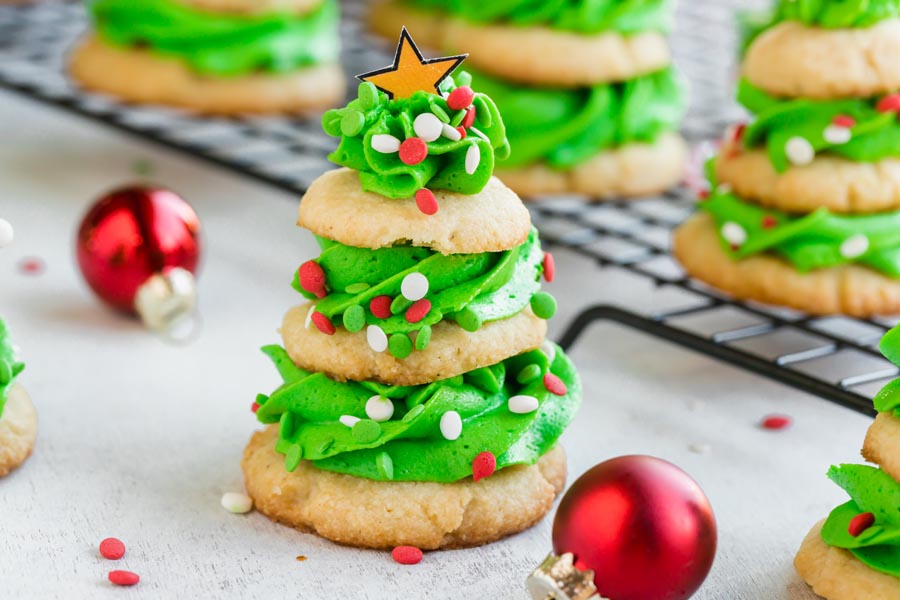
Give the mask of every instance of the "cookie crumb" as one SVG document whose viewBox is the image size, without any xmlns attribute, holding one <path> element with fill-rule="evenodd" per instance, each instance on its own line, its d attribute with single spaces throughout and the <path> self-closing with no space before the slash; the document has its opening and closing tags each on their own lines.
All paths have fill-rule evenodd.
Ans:
<svg viewBox="0 0 900 600">
<path fill-rule="evenodd" d="M 307 556 L 303 555 L 300 555 L 296 556 L 296 561 L 301 562 L 303 562 L 307 560 Z"/>
</svg>

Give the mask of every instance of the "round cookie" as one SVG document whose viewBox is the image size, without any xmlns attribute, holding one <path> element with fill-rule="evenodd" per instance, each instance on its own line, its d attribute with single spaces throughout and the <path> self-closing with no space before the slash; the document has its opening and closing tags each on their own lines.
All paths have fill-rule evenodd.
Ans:
<svg viewBox="0 0 900 600">
<path fill-rule="evenodd" d="M 900 419 L 890 413 L 879 413 L 867 432 L 862 452 L 863 457 L 868 461 L 879 466 L 895 480 L 900 481 Z"/>
<path fill-rule="evenodd" d="M 599 154 L 571 170 L 563 171 L 553 169 L 544 164 L 538 164 L 519 169 L 497 169 L 495 174 L 517 193 L 525 197 L 543 195 L 572 193 L 583 194 L 599 199 L 610 197 L 640 197 L 664 191 L 676 185 L 682 179 L 688 151 L 684 140 L 676 133 L 663 134 L 654 144 L 631 143 Z"/>
<path fill-rule="evenodd" d="M 790 307 L 813 314 L 843 314 L 860 317 L 900 312 L 900 280 L 891 279 L 865 267 L 851 264 L 804 273 L 798 272 L 791 264 L 772 254 L 758 254 L 736 262 L 722 250 L 713 218 L 704 212 L 691 217 L 675 231 L 673 239 L 673 254 L 690 275 L 726 292 L 740 300 L 751 300 Z"/>
<path fill-rule="evenodd" d="M 366 16 L 366 20 L 370 29 L 379 36 L 391 40 L 395 39 L 401 27 L 405 26 L 413 35 L 418 45 L 423 48 L 442 49 L 446 30 L 446 17 L 435 11 L 418 9 L 398 0 L 388 0 L 383 2 L 372 2 Z"/>
<path fill-rule="evenodd" d="M 30 456 L 35 443 L 37 431 L 37 415 L 34 407 L 27 393 L 19 385 L 15 385 L 9 390 L 7 399 L 0 422 L 0 477 L 4 476 L 21 465 Z"/>
<path fill-rule="evenodd" d="M 345 94 L 343 75 L 340 66 L 328 64 L 305 68 L 289 74 L 266 74 L 260 73 L 234 78 L 219 78 L 197 75 L 179 59 L 160 56 L 144 49 L 115 47 L 91 35 L 74 50 L 70 57 L 69 68 L 74 78 L 87 89 L 116 96 L 128 102 L 172 105 L 208 114 L 273 113 L 320 110 L 335 105 Z"/>
<path fill-rule="evenodd" d="M 856 97 L 866 98 L 894 92 L 900 87 L 900 63 L 895 59 L 900 53 L 900 18 L 891 18 L 867 28 L 841 29 L 829 29 L 806 26 L 796 21 L 786 21 L 775 26 L 760 35 L 748 49 L 743 66 L 743 75 L 754 85 L 773 95 L 817 99 Z"/>
<path fill-rule="evenodd" d="M 353 333 L 339 327 L 333 336 L 325 335 L 313 326 L 306 327 L 306 319 L 312 304 L 306 303 L 291 309 L 285 316 L 281 332 L 286 350 L 295 364 L 305 370 L 324 373 L 339 381 L 350 380 L 359 381 L 374 380 L 393 385 L 412 386 L 448 378 L 497 363 L 508 358 L 539 347 L 546 336 L 546 322 L 535 316 L 529 308 L 508 319 L 485 323 L 477 332 L 468 332 L 454 322 L 442 321 L 433 327 L 430 343 L 426 349 L 414 352 L 405 359 L 397 359 L 388 352 L 377 353 L 368 346 L 365 330 Z"/>
<path fill-rule="evenodd" d="M 322 0 L 179 0 L 184 4 L 212 12 L 225 13 L 254 14 L 279 13 L 286 13 L 298 15 L 302 15 L 310 12 L 322 4 Z"/>
<path fill-rule="evenodd" d="M 729 185 L 738 196 L 763 206 L 787 212 L 806 213 L 824 207 L 835 213 L 846 214 L 874 213 L 900 209 L 900 158 L 887 158 L 875 163 L 856 162 L 836 156 L 820 155 L 809 165 L 791 167 L 783 173 L 778 173 L 763 149 L 738 150 L 732 144 L 723 148 L 716 162 L 716 177 L 720 183 Z"/>
<path fill-rule="evenodd" d="M 343 168 L 326 173 L 313 182 L 300 204 L 298 225 L 311 230 L 314 234 L 351 246 L 377 249 L 401 243 L 430 248 L 443 254 L 495 252 L 508 250 L 524 243 L 531 230 L 530 215 L 517 196 L 494 177 L 480 193 L 470 196 L 444 191 L 434 192 L 440 208 L 436 216 L 427 216 L 416 207 L 415 199 L 391 199 L 361 190 L 358 172 Z M 368 218 L 359 218 L 364 213 Z"/>
<path fill-rule="evenodd" d="M 339 543 L 362 547 L 389 548 L 401 545 L 412 545 L 425 550 L 465 547 L 488 543 L 530 527 L 549 511 L 555 497 L 563 488 L 566 475 L 565 454 L 559 445 L 542 457 L 536 465 L 510 467 L 476 483 L 471 478 L 448 484 L 429 482 L 387 482 L 375 481 L 319 470 L 303 460 L 293 473 L 284 469 L 284 458 L 273 450 L 278 437 L 278 426 L 274 425 L 254 434 L 245 451 L 242 463 L 247 490 L 259 511 L 272 519 L 305 531 L 310 531 Z"/>
<path fill-rule="evenodd" d="M 820 536 L 824 520 L 816 524 L 805 538 L 794 560 L 794 565 L 797 572 L 812 588 L 814 592 L 827 600 L 848 600 L 900 598 L 900 579 L 875 571 L 856 559 L 849 551 L 839 548 L 828 546 Z"/>
</svg>

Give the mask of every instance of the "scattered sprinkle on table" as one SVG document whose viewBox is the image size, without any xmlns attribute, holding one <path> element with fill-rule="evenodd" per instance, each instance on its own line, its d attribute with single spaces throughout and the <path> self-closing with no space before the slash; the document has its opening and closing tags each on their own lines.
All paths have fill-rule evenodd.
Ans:
<svg viewBox="0 0 900 600">
<path fill-rule="evenodd" d="M 19 262 L 19 269 L 21 273 L 28 275 L 40 275 L 44 270 L 44 263 L 40 258 L 34 257 L 26 257 Z"/>
<path fill-rule="evenodd" d="M 786 415 L 767 415 L 761 422 L 761 428 L 769 430 L 783 430 L 789 428 L 793 423 L 792 418 Z"/>
<path fill-rule="evenodd" d="M 122 541 L 116 538 L 111 537 L 102 540 L 99 546 L 99 553 L 105 558 L 111 560 L 117 560 L 123 557 L 126 551 L 126 547 Z"/>
<path fill-rule="evenodd" d="M 398 546 L 392 550 L 391 555 L 394 561 L 400 564 L 409 565 L 418 564 L 423 558 L 423 552 L 419 548 L 412 546 Z"/>
<path fill-rule="evenodd" d="M 229 492 L 224 494 L 221 499 L 221 505 L 230 512 L 236 514 L 244 514 L 253 509 L 253 500 L 245 494 L 237 492 Z"/>
<path fill-rule="evenodd" d="M 138 574 L 129 571 L 119 570 L 109 571 L 108 578 L 110 582 L 118 586 L 132 586 L 137 584 L 141 580 Z"/>
</svg>

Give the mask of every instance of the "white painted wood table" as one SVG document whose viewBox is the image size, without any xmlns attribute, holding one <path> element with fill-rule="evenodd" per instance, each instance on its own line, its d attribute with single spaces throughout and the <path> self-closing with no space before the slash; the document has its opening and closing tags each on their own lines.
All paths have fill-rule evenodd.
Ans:
<svg viewBox="0 0 900 600">
<path fill-rule="evenodd" d="M 248 408 L 257 392 L 270 392 L 279 378 L 257 347 L 274 341 L 282 313 L 298 298 L 288 285 L 295 266 L 316 253 L 313 236 L 294 227 L 298 199 L 5 93 L 0 98 L 0 215 L 16 225 L 17 243 L 0 252 L 0 313 L 8 319 L 28 366 L 21 380 L 32 395 L 41 417 L 37 449 L 26 466 L 0 482 L 0 598 L 85 598 L 524 599 L 524 577 L 549 551 L 551 517 L 522 535 L 479 549 L 432 553 L 414 568 L 395 565 L 388 553 L 348 549 L 272 523 L 258 513 L 235 517 L 218 506 L 222 492 L 243 489 L 238 460 L 255 423 Z M 791 569 L 792 555 L 811 524 L 843 500 L 842 492 L 823 476 L 830 463 L 856 461 L 869 420 L 832 404 L 611 324 L 597 324 L 587 331 L 571 352 L 584 378 L 586 393 L 582 413 L 564 437 L 573 477 L 602 460 L 622 454 L 647 453 L 671 460 L 691 473 L 708 493 L 718 518 L 721 543 L 713 570 L 698 599 L 813 599 Z M 103 309 L 82 283 L 73 259 L 74 231 L 85 208 L 104 190 L 133 180 L 132 164 L 149 159 L 158 181 L 182 193 L 196 207 L 205 226 L 205 252 L 200 289 L 204 332 L 192 346 L 164 345 L 133 321 Z M 584 305 L 604 298 L 640 310 L 680 301 L 630 274 L 600 270 L 573 254 L 559 252 L 559 280 L 549 288 L 561 302 L 555 333 Z M 122 538 L 130 549 L 122 561 L 113 564 L 98 557 L 97 543 L 107 535 Z M 777 434 L 760 430 L 756 422 L 771 411 L 795 417 L 794 428 Z M 143 578 L 136 588 L 113 588 L 105 576 L 113 567 L 134 570 Z M 20 273 L 21 259 L 40 256 L 46 267 L 38 276 Z"/>
</svg>

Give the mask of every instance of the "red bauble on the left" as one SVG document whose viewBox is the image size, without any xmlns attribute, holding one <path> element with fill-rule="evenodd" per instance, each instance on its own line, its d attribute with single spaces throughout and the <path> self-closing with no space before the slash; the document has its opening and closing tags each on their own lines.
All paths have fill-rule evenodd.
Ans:
<svg viewBox="0 0 900 600">
<path fill-rule="evenodd" d="M 77 260 L 84 277 L 94 292 L 107 303 L 123 311 L 137 312 L 135 301 L 139 289 L 156 275 L 164 275 L 177 267 L 194 274 L 198 266 L 201 248 L 199 219 L 191 206 L 175 193 L 161 188 L 138 186 L 119 188 L 99 199 L 90 209 L 81 223 L 77 237 Z"/>
</svg>

